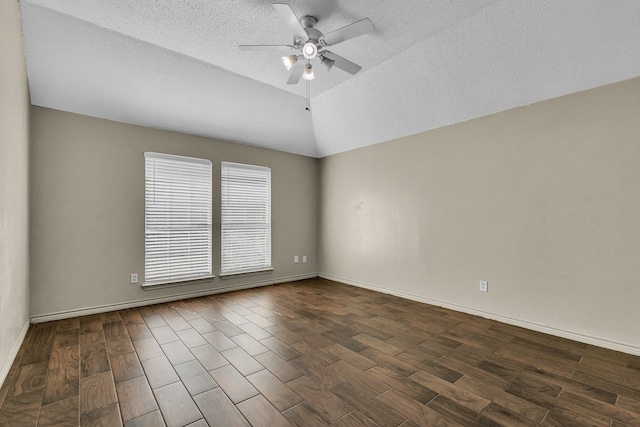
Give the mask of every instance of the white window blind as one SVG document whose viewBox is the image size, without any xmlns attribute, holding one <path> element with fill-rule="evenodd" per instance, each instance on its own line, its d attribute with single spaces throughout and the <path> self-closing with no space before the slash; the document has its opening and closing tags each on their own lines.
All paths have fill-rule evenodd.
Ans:
<svg viewBox="0 0 640 427">
<path fill-rule="evenodd" d="M 212 191 L 211 160 L 168 155 L 157 153 L 145 152 L 145 285 L 196 279 L 212 275 L 211 261 Z"/>
<path fill-rule="evenodd" d="M 221 259 L 221 274 L 231 274 L 271 269 L 271 168 L 226 162 L 222 162 L 221 187 Z"/>
</svg>

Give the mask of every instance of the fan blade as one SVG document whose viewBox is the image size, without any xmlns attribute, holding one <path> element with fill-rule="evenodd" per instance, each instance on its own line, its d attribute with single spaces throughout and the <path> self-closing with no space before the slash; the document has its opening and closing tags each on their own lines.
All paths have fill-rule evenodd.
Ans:
<svg viewBox="0 0 640 427">
<path fill-rule="evenodd" d="M 240 50 L 247 51 L 288 51 L 296 49 L 291 45 L 239 45 Z"/>
<path fill-rule="evenodd" d="M 306 39 L 308 39 L 308 36 L 306 32 L 291 8 L 288 4 L 282 3 L 273 3 L 272 5 L 276 10 L 280 17 L 285 23 L 293 33 L 296 36 Z"/>
<path fill-rule="evenodd" d="M 327 46 L 333 45 L 374 31 L 373 23 L 367 18 L 363 19 L 324 35 L 324 41 Z"/>
<path fill-rule="evenodd" d="M 339 68 L 353 75 L 359 72 L 362 68 L 362 67 L 334 53 L 326 51 L 321 52 L 324 57 L 330 60 L 334 61 L 334 66 Z"/>
<path fill-rule="evenodd" d="M 299 81 L 305 69 L 306 65 L 304 61 L 299 61 L 295 63 L 296 64 L 292 67 L 291 72 L 289 78 L 287 82 L 288 85 L 297 84 Z"/>
</svg>

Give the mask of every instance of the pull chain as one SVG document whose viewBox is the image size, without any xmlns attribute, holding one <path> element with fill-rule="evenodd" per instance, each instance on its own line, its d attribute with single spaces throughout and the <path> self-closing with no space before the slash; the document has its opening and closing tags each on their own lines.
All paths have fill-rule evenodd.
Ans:
<svg viewBox="0 0 640 427">
<path fill-rule="evenodd" d="M 306 105 L 305 110 L 309 112 L 311 111 L 310 108 L 310 80 L 306 80 Z"/>
</svg>

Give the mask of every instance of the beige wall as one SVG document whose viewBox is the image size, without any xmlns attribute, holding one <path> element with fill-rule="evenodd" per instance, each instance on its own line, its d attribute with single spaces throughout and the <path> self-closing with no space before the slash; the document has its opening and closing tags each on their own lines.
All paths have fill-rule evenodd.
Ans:
<svg viewBox="0 0 640 427">
<path fill-rule="evenodd" d="M 317 273 L 317 159 L 237 144 L 125 124 L 38 107 L 32 107 L 31 207 L 32 225 L 31 314 L 36 321 L 73 314 L 73 310 L 101 309 L 109 305 L 132 304 L 196 292 L 206 292 L 256 283 L 271 283 Z M 213 163 L 213 224 L 220 222 L 220 161 L 229 161 L 267 166 L 272 168 L 272 234 L 273 272 L 222 279 L 218 276 L 213 281 L 144 291 L 140 285 L 130 284 L 130 273 L 144 277 L 144 151 L 151 151 L 211 159 Z M 220 268 L 220 229 L 214 225 L 213 238 L 213 265 L 216 275 Z M 293 255 L 308 256 L 308 263 L 293 264 Z"/>
<path fill-rule="evenodd" d="M 322 159 L 321 164 L 320 274 L 354 284 L 371 287 L 579 340 L 640 354 L 640 78 L 615 84 Z M 479 293 L 479 280 L 489 280 L 489 293 Z"/>
<path fill-rule="evenodd" d="M 17 0 L 1 0 L 0 5 L 0 384 L 2 383 L 26 332 L 29 318 L 29 244 L 28 234 L 29 214 L 28 210 L 29 194 L 28 178 L 29 152 L 29 97 L 18 6 Z"/>
</svg>

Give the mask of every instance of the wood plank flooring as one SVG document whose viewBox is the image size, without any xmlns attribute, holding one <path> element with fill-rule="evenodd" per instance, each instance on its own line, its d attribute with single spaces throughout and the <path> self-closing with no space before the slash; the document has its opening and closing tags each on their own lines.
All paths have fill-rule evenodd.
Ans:
<svg viewBox="0 0 640 427">
<path fill-rule="evenodd" d="M 326 280 L 309 280 L 40 324 L 32 325 L 4 384 L 0 389 L 0 426 L 259 426 L 342 427 L 365 426 L 640 426 L 640 358 Z"/>
</svg>

